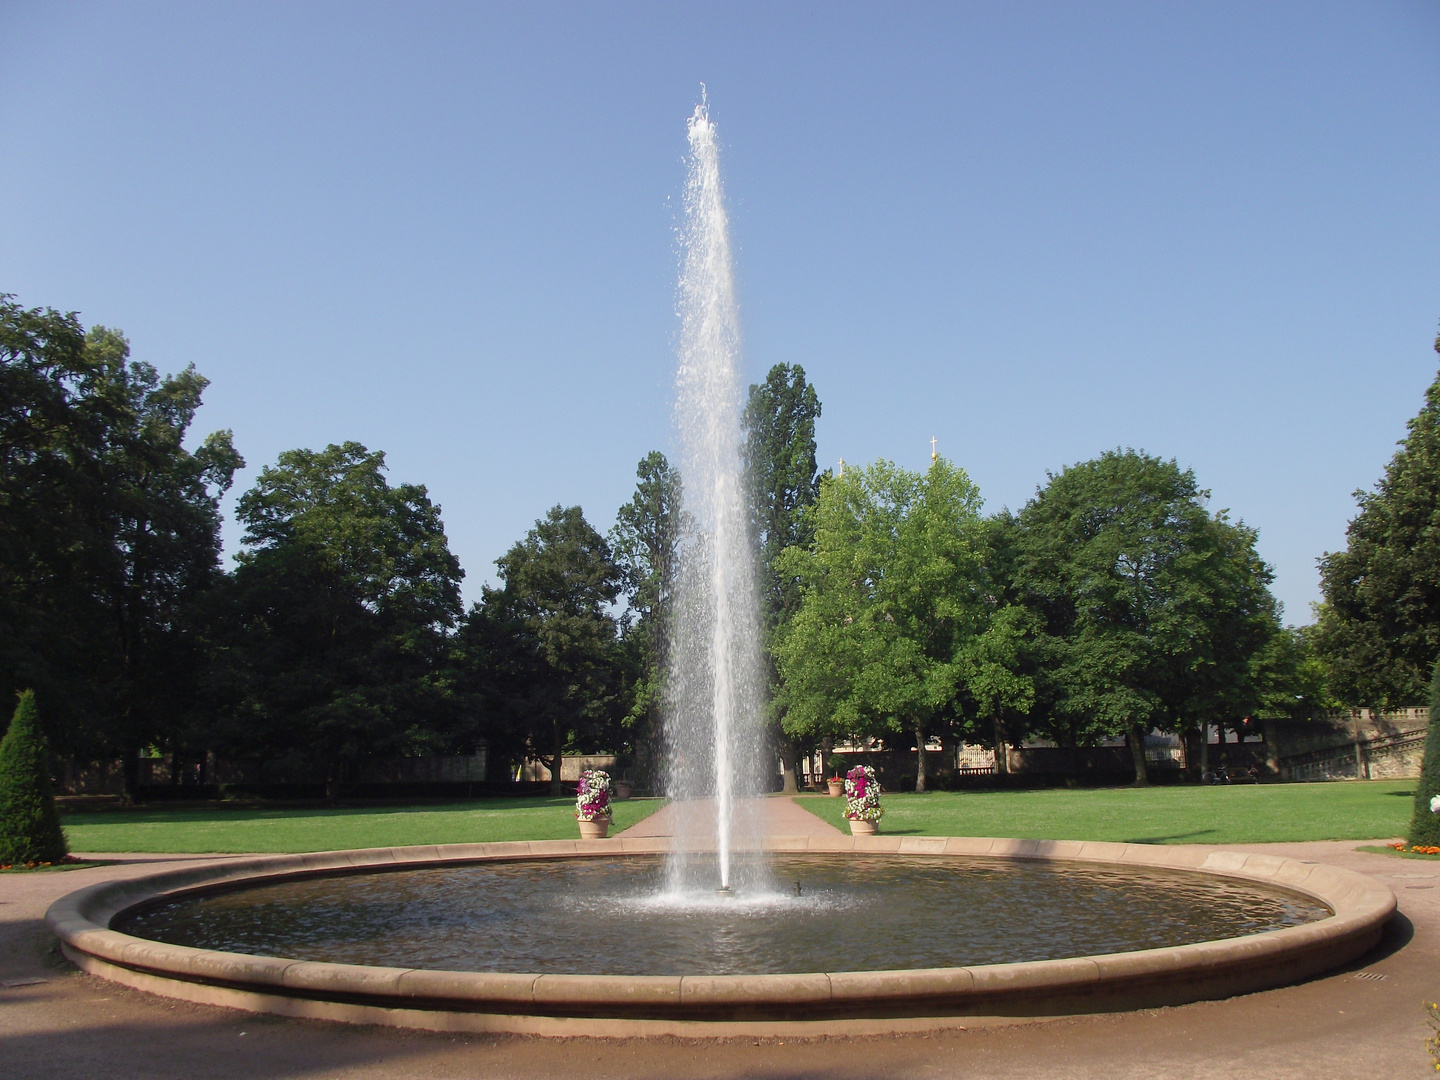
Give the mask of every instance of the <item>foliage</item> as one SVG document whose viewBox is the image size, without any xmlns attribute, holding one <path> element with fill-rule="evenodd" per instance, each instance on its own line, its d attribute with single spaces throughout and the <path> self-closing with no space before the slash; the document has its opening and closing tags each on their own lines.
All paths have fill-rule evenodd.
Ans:
<svg viewBox="0 0 1440 1080">
<path fill-rule="evenodd" d="M 1434 1071 L 1440 1072 L 1440 1003 L 1426 1001 L 1424 1005 L 1427 1021 L 1431 1029 L 1431 1034 L 1424 1041 L 1424 1045 L 1431 1059 L 1431 1063 Z"/>
<path fill-rule="evenodd" d="M 129 343 L 117 332 L 98 326 L 86 333 L 74 315 L 22 308 L 6 295 L 0 298 L 0 695 L 33 685 L 47 713 L 58 750 L 71 754 L 123 754 L 131 763 L 141 746 L 175 739 L 192 716 L 198 658 L 194 626 L 199 604 L 219 579 L 219 500 L 242 462 L 227 431 L 212 434 L 192 453 L 183 444 L 207 383 L 192 367 L 162 379 L 151 365 L 129 360 Z"/>
<path fill-rule="evenodd" d="M 586 521 L 580 508 L 556 506 L 496 563 L 504 588 L 485 590 L 482 604 L 470 617 L 492 622 L 491 639 L 498 650 L 493 662 L 504 666 L 503 678 L 499 679 L 500 706 L 511 729 L 524 738 L 527 755 L 542 762 L 551 772 L 554 793 L 559 794 L 561 760 L 566 747 L 614 742 L 623 708 L 618 623 L 611 610 L 620 594 L 622 576 L 604 539 Z"/>
<path fill-rule="evenodd" d="M 813 530 L 806 512 L 820 494 L 816 462 L 815 422 L 822 412 L 818 396 L 799 365 L 777 364 L 770 370 L 764 383 L 751 385 L 742 421 L 745 434 L 744 461 L 749 488 L 752 526 L 759 551 L 762 606 L 768 628 L 772 628 L 799 606 L 801 582 L 781 570 L 778 557 L 786 548 L 807 546 Z"/>
<path fill-rule="evenodd" d="M 220 733 L 233 751 L 266 756 L 297 749 L 325 768 L 333 791 L 345 763 L 369 753 L 424 748 L 432 736 L 421 720 L 444 714 L 446 695 L 440 680 L 447 644 L 445 635 L 460 613 L 459 582 L 464 573 L 448 548 L 439 508 L 430 503 L 424 486 L 386 482 L 384 455 L 351 442 L 317 451 L 295 450 L 284 453 L 239 500 L 236 516 L 245 527 L 243 551 L 227 598 L 229 626 L 220 676 L 233 695 L 229 729 Z"/>
<path fill-rule="evenodd" d="M 1376 707 L 1410 706 L 1424 699 L 1430 670 L 1440 652 L 1440 377 L 1428 387 L 1422 411 L 1408 423 L 1408 433 L 1372 492 L 1355 492 L 1360 511 L 1348 526 L 1346 550 L 1326 554 L 1321 560 L 1321 583 L 1325 600 L 1319 612 L 1319 647 L 1333 671 L 1336 695 L 1349 704 Z"/>
<path fill-rule="evenodd" d="M 744 460 L 748 489 L 751 526 L 757 547 L 761 611 L 766 641 L 766 671 L 771 709 L 771 735 L 781 754 L 785 793 L 796 791 L 795 761 L 797 756 L 795 742 L 783 721 L 785 698 L 777 692 L 779 677 L 775 633 L 780 624 L 793 615 L 801 603 L 801 582 L 782 568 L 780 557 L 785 548 L 808 546 L 814 529 L 807 511 L 814 503 L 820 490 L 816 464 L 815 422 L 822 410 L 818 396 L 799 365 L 776 364 L 761 384 L 751 384 L 742 420 L 745 435 Z"/>
<path fill-rule="evenodd" d="M 1191 785 L 1081 789 L 940 791 L 923 794 L 886 793 L 886 832 L 893 834 L 981 836 L 1165 844 L 1203 843 L 1215 845 L 1323 840 L 1373 840 L 1403 834 L 1410 810 L 1414 781 L 1362 781 L 1347 782 L 1209 786 Z M 801 796 L 795 803 L 839 828 L 845 828 L 844 807 L 840 799 Z"/>
<path fill-rule="evenodd" d="M 68 850 L 51 791 L 48 752 L 40 724 L 33 690 L 21 692 L 14 714 L 4 738 L 0 740 L 0 864 L 55 863 L 65 858 Z"/>
<path fill-rule="evenodd" d="M 589 821 L 600 819 L 610 819 L 613 813 L 611 780 L 608 774 L 601 770 L 583 770 L 579 778 L 575 803 L 575 816 L 578 820 Z"/>
<path fill-rule="evenodd" d="M 1258 654 L 1279 630 L 1278 608 L 1267 587 L 1273 575 L 1255 552 L 1255 530 L 1207 511 L 1192 472 L 1135 451 L 1113 451 L 1055 474 L 1017 516 L 1015 540 L 1017 592 L 1039 619 L 1044 640 L 1038 644 L 1052 716 L 1069 729 L 1062 741 L 1070 745 L 1108 735 L 1126 735 L 1136 763 L 1137 783 L 1145 782 L 1143 739 L 1153 726 L 1171 730 L 1199 721 L 1238 722 L 1258 701 L 1251 670 Z"/>
<path fill-rule="evenodd" d="M 851 769 L 846 776 L 844 788 L 846 802 L 845 817 L 850 820 L 879 821 L 883 815 L 883 810 L 880 804 L 880 787 L 873 768 L 866 765 L 860 765 Z"/>
<path fill-rule="evenodd" d="M 987 607 L 980 587 L 985 555 L 979 493 L 964 471 L 940 459 L 924 474 L 910 473 L 884 461 L 825 480 L 813 511 L 814 541 L 809 548 L 791 547 L 781 556 L 781 570 L 801 583 L 801 606 L 777 633 L 776 652 L 783 681 L 781 692 L 787 733 L 810 736 L 915 731 L 953 714 L 964 677 L 976 673 L 979 654 L 975 642 L 987 629 Z"/>
<path fill-rule="evenodd" d="M 679 473 L 659 451 L 652 451 L 637 466 L 638 483 L 632 499 L 617 511 L 616 523 L 609 533 L 609 542 L 630 613 L 635 621 L 622 627 L 632 670 L 630 706 L 622 723 L 630 731 L 632 741 L 648 753 L 659 732 L 665 668 L 665 648 L 678 540 L 685 529 Z"/>
<path fill-rule="evenodd" d="M 1432 667 L 1429 703 L 1430 707 L 1428 727 L 1420 777 L 1416 789 L 1413 810 L 1407 835 L 1410 845 L 1440 846 L 1440 814 L 1433 811 L 1434 800 L 1440 797 L 1440 659 Z"/>
</svg>

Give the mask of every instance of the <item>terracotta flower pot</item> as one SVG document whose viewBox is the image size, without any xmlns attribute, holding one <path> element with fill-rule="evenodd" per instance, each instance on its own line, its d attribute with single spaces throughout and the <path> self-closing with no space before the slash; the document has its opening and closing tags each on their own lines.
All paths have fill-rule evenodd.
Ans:
<svg viewBox="0 0 1440 1080">
<path fill-rule="evenodd" d="M 828 793 L 830 797 L 838 797 L 843 795 L 844 791 L 844 784 L 843 780 L 827 780 Z"/>
<path fill-rule="evenodd" d="M 618 800 L 627 800 L 632 797 L 633 787 L 629 782 L 621 781 L 615 781 L 615 798 Z"/>
<path fill-rule="evenodd" d="M 852 835 L 875 835 L 878 831 L 878 822 L 871 820 L 849 819 Z"/>
<path fill-rule="evenodd" d="M 577 819 L 581 839 L 595 839 L 606 838 L 611 822 L 610 818 L 606 817 L 589 820 Z"/>
</svg>

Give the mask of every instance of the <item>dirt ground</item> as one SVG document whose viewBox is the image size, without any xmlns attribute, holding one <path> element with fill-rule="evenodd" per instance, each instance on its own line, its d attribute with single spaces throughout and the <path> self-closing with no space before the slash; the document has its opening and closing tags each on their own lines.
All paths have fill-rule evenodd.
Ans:
<svg viewBox="0 0 1440 1080">
<path fill-rule="evenodd" d="M 1422 1003 L 1440 997 L 1440 863 L 1357 852 L 1355 842 L 1239 846 L 1352 868 L 1386 883 L 1399 898 L 1400 911 L 1380 948 L 1357 964 L 1308 983 L 1239 998 L 1129 1014 L 1101 1015 L 907 1037 L 761 1041 L 605 1040 L 447 1035 L 281 1019 L 176 1002 L 120 987 L 78 972 L 60 957 L 41 920 L 48 904 L 64 893 L 102 879 L 144 873 L 188 859 L 166 856 L 115 856 L 112 865 L 57 873 L 0 874 L 0 1074 L 11 1080 L 88 1077 L 199 1080 L 306 1078 L 622 1078 L 734 1077 L 797 1080 L 804 1078 L 929 1077 L 1265 1078 L 1393 1078 L 1435 1075 L 1423 1043 L 1429 1032 Z"/>
</svg>

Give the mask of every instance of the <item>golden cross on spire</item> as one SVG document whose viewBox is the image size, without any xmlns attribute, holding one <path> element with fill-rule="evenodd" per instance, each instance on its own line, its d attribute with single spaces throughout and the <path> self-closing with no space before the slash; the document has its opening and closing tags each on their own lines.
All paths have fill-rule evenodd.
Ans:
<svg viewBox="0 0 1440 1080">
<path fill-rule="evenodd" d="M 938 460 L 938 454 L 936 450 L 937 440 L 933 435 L 931 440 L 932 446 L 932 463 Z"/>
</svg>

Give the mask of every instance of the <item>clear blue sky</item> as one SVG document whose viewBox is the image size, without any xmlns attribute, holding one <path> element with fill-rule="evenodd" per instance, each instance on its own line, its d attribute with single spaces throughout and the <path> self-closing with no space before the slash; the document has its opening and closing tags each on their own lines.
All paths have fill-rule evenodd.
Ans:
<svg viewBox="0 0 1440 1080">
<path fill-rule="evenodd" d="M 819 390 L 821 462 L 886 458 L 921 469 L 932 438 L 978 481 L 990 509 L 1021 506 L 1050 471 L 1121 445 L 1180 460 L 1235 515 L 1256 526 L 1290 622 L 1305 623 L 1318 592 L 1316 556 L 1342 546 L 1354 490 L 1375 483 L 1438 366 L 1431 344 L 1440 314 L 1440 5 L 1430 0 L 1358 3 L 600 4 L 116 4 L 0 2 L 0 290 L 126 331 L 135 357 L 172 371 L 193 361 L 212 381 L 195 433 L 229 427 L 249 464 L 237 492 L 283 449 L 354 439 L 387 452 L 393 479 L 428 484 L 475 599 L 499 555 L 554 503 L 577 504 L 603 530 L 633 488 L 635 463 L 651 448 L 669 449 L 677 219 L 687 118 L 705 81 L 724 146 L 751 380 L 778 362 L 801 363 Z"/>
</svg>

